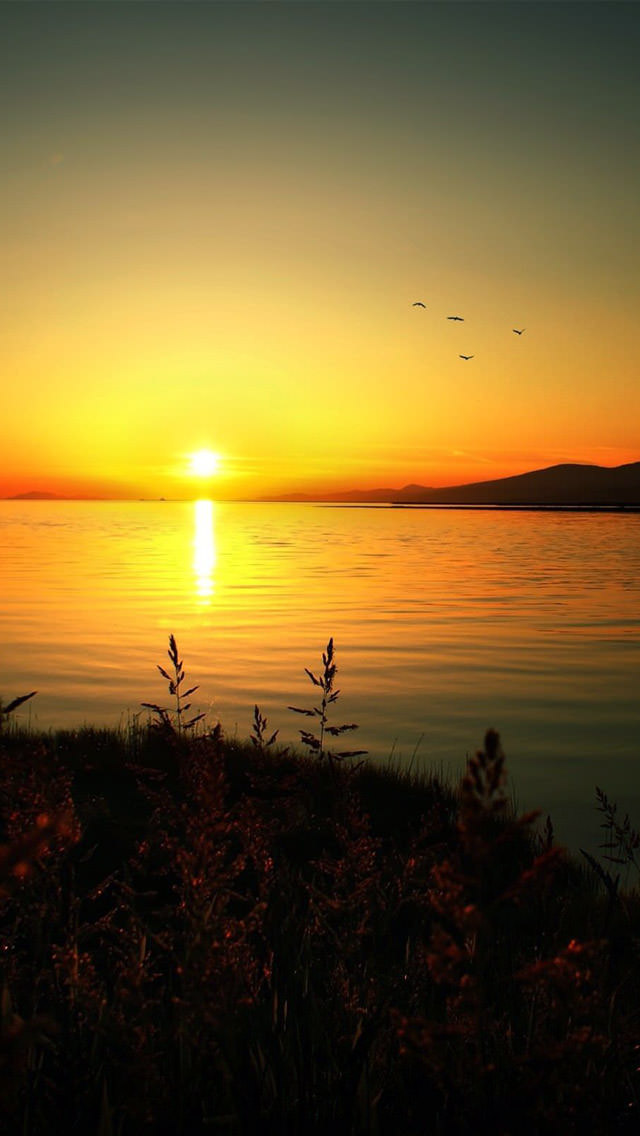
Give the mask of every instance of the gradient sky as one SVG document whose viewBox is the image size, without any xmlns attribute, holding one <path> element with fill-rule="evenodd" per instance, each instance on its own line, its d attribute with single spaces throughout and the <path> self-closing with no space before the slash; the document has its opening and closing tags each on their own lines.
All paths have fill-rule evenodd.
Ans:
<svg viewBox="0 0 640 1136">
<path fill-rule="evenodd" d="M 234 497 L 346 487 L 450 484 L 512 474 L 566 460 L 613 465 L 640 459 L 639 305 L 640 191 L 640 9 L 634 3 L 154 3 L 4 3 L 0 8 L 0 83 L 2 106 L 0 228 L 5 285 L 0 320 L 0 496 L 39 488 L 65 494 L 187 496 L 201 491 L 185 474 L 189 453 L 208 446 L 223 457 L 212 493 Z"/>
</svg>

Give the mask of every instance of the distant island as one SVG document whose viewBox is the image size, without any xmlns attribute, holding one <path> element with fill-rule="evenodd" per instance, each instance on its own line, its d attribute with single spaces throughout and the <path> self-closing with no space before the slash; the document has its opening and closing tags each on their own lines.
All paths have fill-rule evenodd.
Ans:
<svg viewBox="0 0 640 1136">
<path fill-rule="evenodd" d="M 640 506 L 640 461 L 615 467 L 605 467 L 587 464 L 567 463 L 504 478 L 436 489 L 412 484 L 399 489 L 386 489 L 342 491 L 325 496 L 298 494 L 268 498 L 272 501 L 324 501 L 354 503 L 385 503 L 401 505 L 441 505 L 515 507 L 613 507 Z"/>
<path fill-rule="evenodd" d="M 33 490 L 26 492 L 13 495 L 7 498 L 9 500 L 66 500 L 55 493 L 37 490 Z"/>
</svg>

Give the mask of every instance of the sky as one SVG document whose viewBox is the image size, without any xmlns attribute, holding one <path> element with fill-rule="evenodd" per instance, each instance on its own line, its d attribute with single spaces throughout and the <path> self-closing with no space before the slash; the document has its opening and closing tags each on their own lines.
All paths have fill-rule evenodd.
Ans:
<svg viewBox="0 0 640 1136">
<path fill-rule="evenodd" d="M 65 3 L 0 3 L 0 96 L 4 119 L 0 147 L 0 236 L 4 299 L 0 311 L 0 496 L 36 490 L 83 496 L 248 498 L 295 491 L 328 495 L 336 489 L 447 485 L 504 476 L 565 461 L 615 465 L 640 459 L 639 305 L 640 183 L 640 9 L 634 2 L 357 2 Z M 194 476 L 190 455 L 206 448 L 220 456 L 215 474 Z"/>
</svg>

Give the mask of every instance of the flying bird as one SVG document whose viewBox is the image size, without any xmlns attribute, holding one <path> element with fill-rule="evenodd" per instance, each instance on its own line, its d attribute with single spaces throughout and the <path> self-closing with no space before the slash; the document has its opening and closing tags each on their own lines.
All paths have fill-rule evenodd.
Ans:
<svg viewBox="0 0 640 1136">
<path fill-rule="evenodd" d="M 426 306 L 423 302 L 419 301 L 412 303 L 412 306 L 416 306 L 424 308 L 426 308 Z"/>
<path fill-rule="evenodd" d="M 457 321 L 464 322 L 464 318 L 463 317 L 455 316 L 448 316 L 447 319 L 453 321 Z"/>
<path fill-rule="evenodd" d="M 460 354 L 459 357 L 464 360 L 467 361 L 475 357 L 473 356 L 469 356 Z"/>
<path fill-rule="evenodd" d="M 516 328 L 512 329 L 515 334 L 521 335 L 526 329 L 527 328 L 519 329 L 514 329 Z"/>
</svg>

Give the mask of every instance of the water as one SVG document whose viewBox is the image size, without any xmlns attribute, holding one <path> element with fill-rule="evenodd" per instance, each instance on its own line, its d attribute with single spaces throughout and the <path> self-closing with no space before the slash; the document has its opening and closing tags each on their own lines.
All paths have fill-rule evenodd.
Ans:
<svg viewBox="0 0 640 1136">
<path fill-rule="evenodd" d="M 226 732 L 248 737 L 256 701 L 284 741 L 295 741 L 303 721 L 285 707 L 312 705 L 313 691 L 303 668 L 317 669 L 329 635 L 335 638 L 341 691 L 336 721 L 359 723 L 359 731 L 347 736 L 349 748 L 367 748 L 374 759 L 442 766 L 456 776 L 490 725 L 501 732 L 518 804 L 551 812 L 560 840 L 594 850 L 599 835 L 593 790 L 598 783 L 640 824 L 640 516 L 590 514 L 389 509 L 273 504 L 129 502 L 0 502 L 1 643 L 0 692 L 6 699 L 36 688 L 38 697 L 24 707 L 21 717 L 39 727 L 119 723 L 140 712 L 141 700 L 164 702 L 165 686 L 154 664 L 165 663 L 168 634 L 175 633 L 189 679 L 200 684 L 193 707 L 221 720 Z"/>
</svg>

